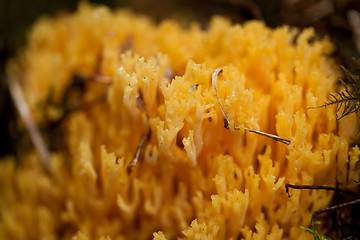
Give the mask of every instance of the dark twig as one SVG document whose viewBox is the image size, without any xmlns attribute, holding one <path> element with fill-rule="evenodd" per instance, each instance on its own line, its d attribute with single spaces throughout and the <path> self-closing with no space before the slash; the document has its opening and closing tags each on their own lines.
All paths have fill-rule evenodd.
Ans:
<svg viewBox="0 0 360 240">
<path fill-rule="evenodd" d="M 292 197 L 291 196 L 289 192 L 289 188 L 297 189 L 302 190 L 302 189 L 315 190 L 323 190 L 332 191 L 349 195 L 356 197 L 358 198 L 355 200 L 339 204 L 325 208 L 320 209 L 313 212 L 311 219 L 311 229 L 315 239 L 319 239 L 319 237 L 315 227 L 316 222 L 316 218 L 319 214 L 332 211 L 335 211 L 342 208 L 358 204 L 360 203 L 360 194 L 348 190 L 335 188 L 334 187 L 324 186 L 302 185 L 298 185 L 286 184 L 285 186 L 288 197 Z"/>
<path fill-rule="evenodd" d="M 305 185 L 299 185 L 285 184 L 286 192 L 288 195 L 288 197 L 291 197 L 291 195 L 289 192 L 289 188 L 295 189 L 299 189 L 316 190 L 325 190 L 332 191 L 349 195 L 360 198 L 360 194 L 344 189 L 340 189 L 332 187 L 327 186 L 323 186 Z"/>
<path fill-rule="evenodd" d="M 360 203 L 360 198 L 357 199 L 352 201 L 351 201 L 340 204 L 325 208 L 321 209 L 318 210 L 313 213 L 311 219 L 311 228 L 315 233 L 316 229 L 315 226 L 317 214 L 318 215 L 322 213 L 338 210 L 338 209 L 350 206 L 355 205 Z"/>
</svg>

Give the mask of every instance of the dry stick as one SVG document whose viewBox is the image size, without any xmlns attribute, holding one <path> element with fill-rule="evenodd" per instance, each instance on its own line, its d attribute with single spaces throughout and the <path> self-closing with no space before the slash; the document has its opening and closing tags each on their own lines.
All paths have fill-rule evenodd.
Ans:
<svg viewBox="0 0 360 240">
<path fill-rule="evenodd" d="M 224 117 L 224 121 L 225 127 L 226 129 L 230 129 L 229 128 L 230 119 L 225 110 L 219 99 L 217 89 L 217 79 L 218 75 L 222 72 L 223 68 L 219 68 L 215 70 L 212 76 L 212 87 L 214 88 L 215 94 L 216 97 L 219 103 L 220 108 Z M 256 130 L 250 128 L 244 127 L 245 130 L 250 132 L 265 136 L 280 142 L 289 145 L 291 141 L 280 137 L 279 136 L 263 132 Z M 234 126 L 235 131 L 236 130 L 240 130 L 241 128 L 237 126 Z"/>
<path fill-rule="evenodd" d="M 32 142 L 42 162 L 42 163 L 46 170 L 49 170 L 50 166 L 50 154 L 38 127 L 35 120 L 23 95 L 20 85 L 16 79 L 7 79 L 8 84 L 10 93 L 14 103 L 21 117 L 25 124 L 26 128 L 29 133 Z"/>
<path fill-rule="evenodd" d="M 136 165 L 138 161 L 141 150 L 146 140 L 148 140 L 150 136 L 151 131 L 149 130 L 147 134 L 144 134 L 141 138 L 136 151 L 133 158 L 131 162 L 127 167 L 127 171 L 129 175 L 130 174 L 132 170 L 132 167 Z"/>
<path fill-rule="evenodd" d="M 144 143 L 149 140 L 151 136 L 151 129 L 149 125 L 149 116 L 145 107 L 145 104 L 144 104 L 141 90 L 139 90 L 139 95 L 140 95 L 137 99 L 137 107 L 139 107 L 142 111 L 146 113 L 146 114 L 148 129 L 146 133 L 142 135 L 141 139 L 140 140 L 136 151 L 132 160 L 128 166 L 127 167 L 127 173 L 130 174 L 132 170 L 132 167 L 136 165 L 138 161 L 142 147 L 143 148 Z"/>
</svg>

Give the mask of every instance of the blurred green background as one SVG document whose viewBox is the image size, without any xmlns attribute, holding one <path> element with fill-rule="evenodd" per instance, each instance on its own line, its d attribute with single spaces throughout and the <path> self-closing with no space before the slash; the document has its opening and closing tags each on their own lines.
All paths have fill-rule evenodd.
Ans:
<svg viewBox="0 0 360 240">
<path fill-rule="evenodd" d="M 338 48 L 334 56 L 340 64 L 347 66 L 350 70 L 354 71 L 356 67 L 352 58 L 360 58 L 357 43 L 360 47 L 360 17 L 356 28 L 356 17 L 360 9 L 360 0 L 354 0 L 234 0 L 162 0 L 158 1 L 146 0 L 108 0 L 104 1 L 94 0 L 89 2 L 96 4 L 103 4 L 113 8 L 128 8 L 138 13 L 147 15 L 158 21 L 167 18 L 175 19 L 185 25 L 192 21 L 199 21 L 205 29 L 211 16 L 220 15 L 228 17 L 235 23 L 241 23 L 248 20 L 257 19 L 265 21 L 268 26 L 274 27 L 286 24 L 296 26 L 300 28 L 311 26 L 315 28 L 319 36 L 328 35 Z M 0 0 L 0 72 L 1 76 L 0 89 L 0 157 L 16 153 L 17 140 L 15 126 L 16 122 L 15 111 L 8 93 L 5 77 L 5 64 L 8 59 L 16 55 L 26 44 L 26 37 L 28 30 L 40 15 L 55 15 L 59 12 L 74 12 L 79 2 L 70 0 L 55 1 L 37 0 L 30 1 L 18 0 Z M 349 17 L 351 12 L 355 14 L 355 20 Z"/>
</svg>

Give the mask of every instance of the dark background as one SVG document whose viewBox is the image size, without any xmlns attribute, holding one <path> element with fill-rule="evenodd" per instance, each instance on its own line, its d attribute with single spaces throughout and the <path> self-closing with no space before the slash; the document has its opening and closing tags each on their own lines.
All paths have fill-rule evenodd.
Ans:
<svg viewBox="0 0 360 240">
<path fill-rule="evenodd" d="M 274 27 L 286 24 L 302 28 L 312 25 L 320 36 L 328 35 L 337 46 L 337 50 L 334 56 L 340 64 L 345 66 L 351 70 L 356 72 L 356 65 L 352 58 L 359 58 L 359 53 L 356 46 L 357 39 L 349 21 L 348 14 L 350 10 L 360 11 L 360 0 L 246 0 L 163 0 L 159 1 L 147 0 L 110 0 L 102 1 L 94 0 L 89 2 L 97 4 L 103 4 L 113 8 L 128 8 L 138 13 L 147 15 L 158 21 L 167 18 L 175 19 L 185 25 L 192 21 L 199 21 L 205 28 L 212 15 L 220 15 L 228 17 L 235 23 L 241 23 L 247 20 L 256 19 L 265 21 L 268 26 Z M 16 153 L 17 139 L 16 126 L 16 114 L 9 95 L 5 79 L 5 64 L 8 59 L 16 55 L 26 43 L 26 35 L 34 21 L 41 15 L 55 15 L 59 12 L 74 12 L 79 2 L 70 0 L 55 1 L 37 0 L 30 1 L 0 0 L 0 157 Z"/>
</svg>

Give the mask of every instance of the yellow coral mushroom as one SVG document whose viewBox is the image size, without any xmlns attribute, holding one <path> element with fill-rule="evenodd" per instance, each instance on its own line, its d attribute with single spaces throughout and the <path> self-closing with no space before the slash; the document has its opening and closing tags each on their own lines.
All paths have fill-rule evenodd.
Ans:
<svg viewBox="0 0 360 240">
<path fill-rule="evenodd" d="M 287 198 L 284 183 L 333 185 L 336 177 L 342 182 L 346 182 L 346 172 L 349 158 L 350 177 L 355 178 L 354 167 L 360 153 L 357 147 L 351 148 L 358 125 L 354 115 L 337 122 L 331 107 L 312 110 L 307 108 L 322 105 L 328 95 L 336 90 L 336 81 L 340 75 L 337 67 L 328 55 L 334 50 L 327 38 L 309 43 L 309 39 L 315 35 L 311 29 L 306 29 L 296 37 L 297 30 L 286 26 L 270 30 L 260 22 L 249 22 L 242 25 L 234 25 L 222 18 L 214 18 L 204 32 L 196 23 L 185 29 L 171 20 L 156 25 L 146 18 L 124 11 L 111 11 L 105 7 L 97 7 L 81 4 L 76 14 L 38 20 L 32 30 L 27 47 L 19 60 L 8 66 L 11 80 L 20 82 L 27 101 L 39 124 L 49 120 L 41 104 L 62 103 L 74 76 L 82 76 L 85 86 L 76 110 L 63 116 L 62 126 L 66 149 L 51 152 L 49 172 L 44 171 L 37 155 L 31 152 L 22 157 L 20 166 L 16 166 L 12 157 L 0 162 L 0 239 L 150 239 L 238 239 L 312 239 L 312 235 L 298 227 L 308 225 L 313 211 L 328 206 L 333 193 L 292 191 L 292 198 Z M 217 80 L 217 94 L 233 125 L 274 134 L 291 141 L 289 146 L 253 133 L 224 128 L 223 116 L 211 82 L 213 72 L 219 67 L 223 69 Z M 129 175 L 127 168 L 138 149 L 139 159 Z M 151 132 L 140 148 L 138 143 L 147 133 Z"/>
</svg>

